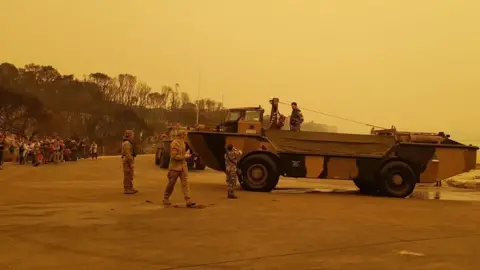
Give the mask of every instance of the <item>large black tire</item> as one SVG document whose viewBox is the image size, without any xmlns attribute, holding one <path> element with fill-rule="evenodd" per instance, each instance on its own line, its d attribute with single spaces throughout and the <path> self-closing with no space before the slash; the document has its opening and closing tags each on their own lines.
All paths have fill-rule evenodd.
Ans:
<svg viewBox="0 0 480 270">
<path fill-rule="evenodd" d="M 170 156 L 169 155 L 162 151 L 160 158 L 160 167 L 165 169 L 168 168 L 170 160 Z"/>
<path fill-rule="evenodd" d="M 244 190 L 262 192 L 269 192 L 275 188 L 279 180 L 279 176 L 276 164 L 269 156 L 261 154 L 257 154 L 249 157 L 242 161 L 239 167 L 241 169 L 241 173 L 239 179 L 240 184 Z"/>
<path fill-rule="evenodd" d="M 379 191 L 379 185 L 375 182 L 363 179 L 356 179 L 353 181 L 361 193 L 373 195 L 378 193 Z"/>
<path fill-rule="evenodd" d="M 392 197 L 400 198 L 404 198 L 410 195 L 413 191 L 418 180 L 417 176 L 413 170 L 407 163 L 400 161 L 391 161 L 384 166 L 379 172 L 377 181 L 378 181 L 380 192 L 384 195 Z"/>
<path fill-rule="evenodd" d="M 195 170 L 205 170 L 206 165 L 202 163 L 200 157 L 197 156 L 195 160 L 194 161 L 194 166 Z"/>
</svg>

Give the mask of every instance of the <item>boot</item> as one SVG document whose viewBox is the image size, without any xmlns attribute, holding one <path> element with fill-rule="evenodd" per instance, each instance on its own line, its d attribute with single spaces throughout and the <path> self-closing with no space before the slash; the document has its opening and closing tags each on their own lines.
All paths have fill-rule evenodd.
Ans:
<svg viewBox="0 0 480 270">
<path fill-rule="evenodd" d="M 237 199 L 238 198 L 234 193 L 233 191 L 229 191 L 227 197 L 229 199 Z"/>
<path fill-rule="evenodd" d="M 130 195 L 134 194 L 138 192 L 137 190 L 129 189 L 130 190 L 126 190 L 125 189 L 124 194 L 129 195 Z"/>
<path fill-rule="evenodd" d="M 170 200 L 166 198 L 164 199 L 163 199 L 162 203 L 163 201 L 163 205 L 168 206 L 170 206 L 172 204 Z"/>
<path fill-rule="evenodd" d="M 196 206 L 196 203 L 192 201 L 187 201 L 186 203 L 186 207 L 193 208 Z"/>
</svg>

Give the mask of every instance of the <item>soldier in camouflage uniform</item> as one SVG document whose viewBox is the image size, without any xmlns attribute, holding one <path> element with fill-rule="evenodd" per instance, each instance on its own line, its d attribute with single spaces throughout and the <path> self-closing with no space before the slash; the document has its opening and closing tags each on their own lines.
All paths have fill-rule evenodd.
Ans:
<svg viewBox="0 0 480 270">
<path fill-rule="evenodd" d="M 237 165 L 238 161 L 242 154 L 242 151 L 237 149 L 231 144 L 229 144 L 226 148 L 226 152 L 224 156 L 225 162 L 226 181 L 228 186 L 228 193 L 227 197 L 230 199 L 236 199 L 237 197 L 234 193 L 234 189 L 236 185 L 237 181 L 237 170 L 238 172 Z"/>
<path fill-rule="evenodd" d="M 168 130 L 168 136 L 170 140 L 176 140 L 174 139 L 178 136 L 177 135 L 179 129 L 177 125 L 169 125 Z"/>
<path fill-rule="evenodd" d="M 186 153 L 185 144 L 185 138 L 186 132 L 182 130 L 177 130 L 176 137 L 171 144 L 171 148 L 170 161 L 168 171 L 168 183 L 165 189 L 163 201 L 164 205 L 172 205 L 169 199 L 173 192 L 177 179 L 180 178 L 181 183 L 181 187 L 187 207 L 195 207 L 196 203 L 192 200 L 190 196 L 190 192 L 188 180 L 188 169 L 186 159 L 190 158 L 190 154 Z"/>
<path fill-rule="evenodd" d="M 290 117 L 290 130 L 293 131 L 300 131 L 301 124 L 304 122 L 304 118 L 302 113 L 298 107 L 296 102 L 292 102 L 291 105 L 292 109 L 292 113 Z"/>
<path fill-rule="evenodd" d="M 124 194 L 134 194 L 139 191 L 133 188 L 134 164 L 134 160 L 136 155 L 133 144 L 134 134 L 132 130 L 126 130 L 124 136 L 122 144 L 122 158 L 124 178 L 123 184 L 124 188 Z"/>
</svg>

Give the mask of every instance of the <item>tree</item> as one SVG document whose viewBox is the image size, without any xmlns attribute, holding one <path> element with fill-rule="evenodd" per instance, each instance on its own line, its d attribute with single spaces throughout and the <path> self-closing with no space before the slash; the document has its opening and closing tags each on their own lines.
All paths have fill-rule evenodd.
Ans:
<svg viewBox="0 0 480 270">
<path fill-rule="evenodd" d="M 25 73 L 29 73 L 33 75 L 37 83 L 42 84 L 46 84 L 51 83 L 57 79 L 59 79 L 61 76 L 59 72 L 51 66 L 42 66 L 33 64 L 29 64 L 25 66 L 24 71 Z"/>
<path fill-rule="evenodd" d="M 148 97 L 151 91 L 151 87 L 146 84 L 147 83 L 141 82 L 136 85 L 136 92 L 135 94 L 137 98 L 137 105 L 141 107 L 146 107 L 148 104 Z"/>
<path fill-rule="evenodd" d="M 115 82 L 112 78 L 105 74 L 104 73 L 96 72 L 97 73 L 92 73 L 88 76 L 88 80 L 93 83 L 97 85 L 102 93 L 103 97 L 104 100 L 111 101 L 115 101 L 116 95 L 116 89 Z"/>
<path fill-rule="evenodd" d="M 156 92 L 151 92 L 153 93 L 149 93 L 147 97 L 149 106 L 153 108 L 164 108 L 165 98 L 165 94 L 163 94 Z"/>
<path fill-rule="evenodd" d="M 190 102 L 190 98 L 189 94 L 185 92 L 181 92 L 180 96 L 181 100 L 181 104 L 182 106 L 186 104 L 189 104 Z"/>
<path fill-rule="evenodd" d="M 43 121 L 47 115 L 44 110 L 42 103 L 36 98 L 27 96 L 7 90 L 4 87 L 0 86 L 0 96 L 2 97 L 0 100 L 0 131 L 3 133 L 7 132 L 19 135 L 25 135 L 25 131 L 35 123 L 35 121 Z"/>
<path fill-rule="evenodd" d="M 18 68 L 8 63 L 2 63 L 0 69 L 0 131 L 6 131 L 18 134 L 30 134 L 34 133 L 39 136 L 57 134 L 64 136 L 87 136 L 106 143 L 111 142 L 114 150 L 118 146 L 117 141 L 126 128 L 141 131 L 145 133 L 156 131 L 162 131 L 165 127 L 165 121 L 179 121 L 183 124 L 191 124 L 196 122 L 196 105 L 192 103 L 188 94 L 184 92 L 179 92 L 179 85 L 175 84 L 175 89 L 165 85 L 159 92 L 153 92 L 150 86 L 130 74 L 122 74 L 113 77 L 101 72 L 91 73 L 79 80 L 73 74 L 62 74 L 53 67 L 34 64 L 29 64 L 22 68 Z M 216 121 L 220 114 L 207 111 L 206 109 L 216 111 L 219 107 L 218 102 L 210 100 L 208 109 L 205 100 L 200 100 L 202 110 L 200 118 L 203 123 Z"/>
<path fill-rule="evenodd" d="M 118 98 L 116 101 L 121 104 L 128 106 L 133 106 L 138 99 L 135 98 L 135 90 L 137 82 L 137 78 L 135 76 L 128 74 L 122 74 L 118 75 Z"/>
<path fill-rule="evenodd" d="M 0 85 L 4 85 L 2 86 L 7 87 L 10 89 L 14 89 L 15 81 L 19 75 L 19 71 L 18 70 L 13 64 L 7 63 L 3 63 L 1 64 L 0 65 Z"/>
</svg>

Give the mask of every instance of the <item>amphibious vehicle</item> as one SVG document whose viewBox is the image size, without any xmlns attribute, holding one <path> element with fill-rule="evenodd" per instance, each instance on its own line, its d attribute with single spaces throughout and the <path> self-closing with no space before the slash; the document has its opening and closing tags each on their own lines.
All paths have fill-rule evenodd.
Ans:
<svg viewBox="0 0 480 270">
<path fill-rule="evenodd" d="M 230 144 L 243 151 L 243 155 L 238 164 L 239 170 L 239 182 L 244 190 L 268 192 L 275 188 L 281 176 L 298 178 L 339 179 L 353 180 L 360 191 L 367 193 L 376 193 L 394 197 L 407 197 L 412 193 L 417 183 L 433 183 L 476 168 L 476 158 L 478 147 L 461 144 L 442 132 L 438 133 L 400 132 L 394 126 L 390 129 L 372 130 L 368 135 L 302 131 L 298 132 L 280 130 L 282 123 L 275 122 L 275 115 L 279 115 L 278 108 L 279 98 L 273 98 L 270 102 L 272 106 L 268 128 L 263 126 L 263 118 L 264 110 L 260 107 L 235 108 L 228 110 L 224 121 L 213 131 L 204 131 L 196 130 L 188 132 L 188 142 L 193 151 L 198 154 L 206 166 L 218 171 L 224 171 L 225 167 L 224 163 L 225 145 Z"/>
</svg>

